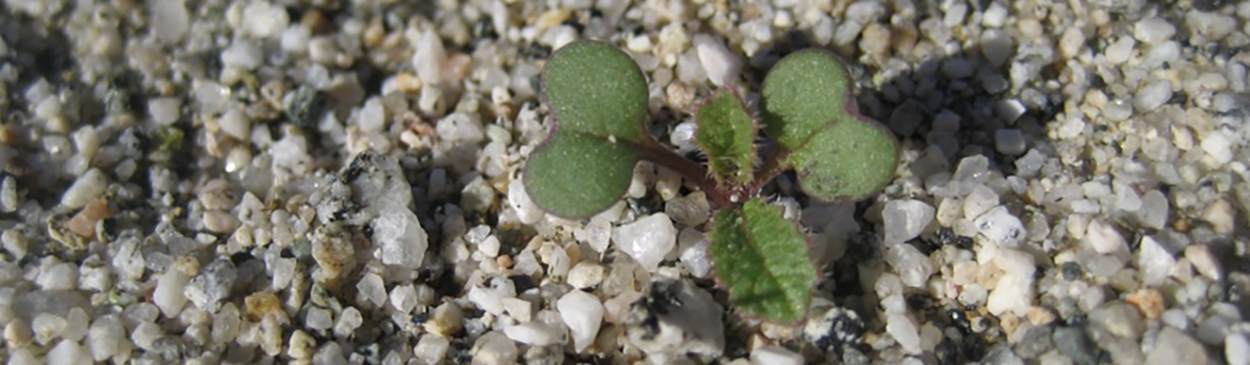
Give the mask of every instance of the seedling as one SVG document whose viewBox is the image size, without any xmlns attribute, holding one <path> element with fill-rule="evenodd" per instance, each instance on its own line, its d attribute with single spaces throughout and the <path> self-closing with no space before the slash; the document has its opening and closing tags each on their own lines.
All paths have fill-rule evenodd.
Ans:
<svg viewBox="0 0 1250 365">
<path fill-rule="evenodd" d="M 732 88 L 718 90 L 696 108 L 696 141 L 707 155 L 707 169 L 659 144 L 647 132 L 647 84 L 640 70 L 626 53 L 604 43 L 583 41 L 566 45 L 549 59 L 542 75 L 542 96 L 552 113 L 550 136 L 529 157 L 523 179 L 532 201 L 551 214 L 567 218 L 586 218 L 609 207 L 622 198 L 630 184 L 635 164 L 642 159 L 673 169 L 705 191 L 716 212 L 710 226 L 711 253 L 719 280 L 742 313 L 773 321 L 793 323 L 805 317 L 817 273 L 808 254 L 807 240 L 797 223 L 784 220 L 781 210 L 759 195 L 762 187 L 777 175 L 793 168 L 803 191 L 813 199 L 830 202 L 858 200 L 873 195 L 892 180 L 898 160 L 898 146 L 893 134 L 879 123 L 858 114 L 848 73 L 837 57 L 818 49 L 795 52 L 778 62 L 766 77 L 761 93 L 760 114 L 764 132 L 776 145 L 762 162 L 756 159 L 759 123 Z"/>
</svg>

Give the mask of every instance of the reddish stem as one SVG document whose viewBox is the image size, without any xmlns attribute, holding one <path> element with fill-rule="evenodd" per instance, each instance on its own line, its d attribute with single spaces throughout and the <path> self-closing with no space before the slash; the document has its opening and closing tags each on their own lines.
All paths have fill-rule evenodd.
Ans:
<svg viewBox="0 0 1250 365">
<path fill-rule="evenodd" d="M 724 208 L 733 205 L 730 198 L 731 192 L 721 187 L 708 173 L 702 166 L 662 146 L 653 143 L 643 148 L 644 154 L 642 158 L 646 160 L 671 169 L 688 179 L 705 192 L 713 208 Z"/>
</svg>

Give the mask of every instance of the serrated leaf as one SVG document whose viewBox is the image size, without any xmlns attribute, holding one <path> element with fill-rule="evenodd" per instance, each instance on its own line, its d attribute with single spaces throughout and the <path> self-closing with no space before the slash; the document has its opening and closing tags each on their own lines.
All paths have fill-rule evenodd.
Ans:
<svg viewBox="0 0 1250 365">
<path fill-rule="evenodd" d="M 738 96 L 728 89 L 716 93 L 697 109 L 696 118 L 699 126 L 696 135 L 696 140 L 708 155 L 709 168 L 722 185 L 741 185 L 751 181 L 753 174 L 753 163 L 755 159 L 755 147 L 754 142 L 757 132 L 757 125 Z"/>
<path fill-rule="evenodd" d="M 833 54 L 818 50 L 806 50 L 791 54 L 777 63 L 768 75 L 761 93 L 761 106 L 765 132 L 777 140 L 779 147 L 778 155 L 782 162 L 796 170 L 802 189 L 811 196 L 820 200 L 829 201 L 864 198 L 880 190 L 893 179 L 898 160 L 898 143 L 891 132 L 880 123 L 858 114 L 852 91 L 853 84 L 843 64 Z"/>
<path fill-rule="evenodd" d="M 533 202 L 550 214 L 568 218 L 588 217 L 609 207 L 622 197 L 629 186 L 634 166 L 641 155 L 643 147 L 654 143 L 644 130 L 647 119 L 647 86 L 640 70 L 630 56 L 613 46 L 596 42 L 583 41 L 569 44 L 557 51 L 548 62 L 542 74 L 543 99 L 552 112 L 551 136 L 530 154 L 524 174 L 524 183 Z"/>
<path fill-rule="evenodd" d="M 721 283 L 728 289 L 731 301 L 747 314 L 779 322 L 790 323 L 800 320 L 805 316 L 811 296 L 810 291 L 816 280 L 816 271 L 809 258 L 806 238 L 794 222 L 785 220 L 780 209 L 767 204 L 760 198 L 754 198 L 737 208 L 720 211 L 716 216 L 711 233 L 711 251 Z"/>
</svg>

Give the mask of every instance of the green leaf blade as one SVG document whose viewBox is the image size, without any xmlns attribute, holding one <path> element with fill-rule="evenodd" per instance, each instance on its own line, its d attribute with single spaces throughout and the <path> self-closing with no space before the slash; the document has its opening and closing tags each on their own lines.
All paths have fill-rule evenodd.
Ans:
<svg viewBox="0 0 1250 365">
<path fill-rule="evenodd" d="M 757 134 L 757 125 L 738 96 L 731 91 L 721 91 L 710 97 L 696 112 L 696 119 L 699 126 L 696 132 L 696 140 L 708 155 L 710 169 L 721 184 L 740 185 L 752 181 L 755 150 L 754 140 Z"/>
<path fill-rule="evenodd" d="M 859 115 L 853 97 L 853 83 L 843 64 L 833 54 L 818 50 L 807 50 L 791 54 L 779 62 L 768 75 L 761 93 L 761 106 L 766 132 L 778 141 L 779 153 L 784 163 L 795 169 L 800 179 L 800 185 L 808 195 L 819 200 L 832 201 L 862 199 L 878 191 L 892 180 L 898 163 L 898 143 L 891 132 L 878 122 Z"/>
<path fill-rule="evenodd" d="M 532 201 L 549 213 L 557 216 L 569 218 L 582 218 L 591 216 L 611 206 L 623 196 L 631 183 L 634 167 L 640 155 L 638 151 L 625 144 L 607 142 L 600 138 L 588 134 L 568 132 L 552 136 L 532 153 L 526 165 L 523 180 Z"/>
<path fill-rule="evenodd" d="M 845 117 L 847 113 L 844 104 L 848 99 L 852 83 L 842 64 L 832 55 L 820 50 L 805 50 L 790 54 L 779 62 L 769 71 L 761 92 L 761 108 L 766 132 L 784 147 L 795 148 L 806 142 L 812 133 L 835 121 Z"/>
<path fill-rule="evenodd" d="M 608 208 L 623 196 L 631 183 L 634 166 L 647 147 L 655 143 L 645 131 L 645 124 L 648 120 L 646 80 L 632 58 L 616 47 L 599 42 L 581 41 L 569 44 L 557 51 L 548 61 L 542 75 L 542 96 L 552 113 L 551 135 L 531 153 L 526 164 L 523 180 L 531 200 L 548 213 L 565 218 L 585 218 Z"/>
<path fill-rule="evenodd" d="M 826 201 L 864 198 L 876 193 L 893 180 L 898 162 L 897 144 L 890 131 L 865 123 L 839 123 L 817 133 L 808 147 L 795 151 L 788 160 L 796 170 L 800 186 L 808 195 Z"/>
<path fill-rule="evenodd" d="M 811 289 L 816 281 L 816 271 L 809 258 L 806 238 L 794 223 L 784 219 L 779 208 L 766 204 L 761 198 L 754 198 L 738 208 L 720 211 L 717 215 L 711 233 L 711 251 L 721 283 L 728 289 L 732 301 L 746 313 L 774 321 L 792 323 L 804 318 L 811 298 Z"/>
<path fill-rule="evenodd" d="M 599 42 L 584 41 L 571 43 L 558 50 L 548 61 L 542 75 L 544 97 L 558 120 L 559 128 L 609 138 L 639 142 L 647 137 L 643 124 L 648 120 L 647 97 L 648 93 L 646 81 L 633 59 L 616 47 Z"/>
</svg>

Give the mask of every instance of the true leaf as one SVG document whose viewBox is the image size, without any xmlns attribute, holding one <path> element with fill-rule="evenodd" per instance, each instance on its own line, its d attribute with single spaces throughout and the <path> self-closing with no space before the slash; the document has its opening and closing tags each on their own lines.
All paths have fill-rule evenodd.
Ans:
<svg viewBox="0 0 1250 365">
<path fill-rule="evenodd" d="M 543 101 L 548 104 L 552 114 L 551 134 L 545 142 L 530 154 L 524 175 L 524 182 L 531 199 L 547 212 L 561 217 L 576 218 L 588 217 L 610 206 L 622 197 L 629 186 L 634 166 L 642 154 L 642 147 L 654 143 L 643 128 L 647 118 L 647 88 L 645 79 L 632 58 L 614 46 L 596 42 L 573 42 L 560 49 L 548 60 L 542 75 Z"/>
<path fill-rule="evenodd" d="M 806 50 L 791 54 L 777 63 L 767 76 L 761 94 L 761 106 L 765 132 L 778 141 L 780 162 L 796 170 L 800 185 L 809 196 L 824 201 L 847 200 L 864 198 L 878 191 L 892 180 L 898 161 L 898 144 L 892 132 L 877 122 L 858 113 L 852 90 L 853 83 L 842 62 L 828 52 L 817 50 Z"/>
<path fill-rule="evenodd" d="M 774 321 L 790 323 L 800 320 L 805 316 L 811 297 L 810 291 L 816 280 L 816 271 L 809 258 L 806 238 L 795 223 L 784 219 L 778 207 L 768 205 L 760 198 L 754 198 L 739 207 L 721 211 L 716 215 L 711 232 L 711 251 L 721 283 L 728 289 L 731 300 L 746 313 Z"/>
<path fill-rule="evenodd" d="M 740 185 L 751 181 L 753 173 L 753 162 L 755 158 L 754 140 L 757 133 L 757 125 L 738 96 L 729 89 L 715 94 L 699 107 L 696 113 L 698 125 L 695 139 L 708 155 L 709 168 L 721 184 Z"/>
</svg>

